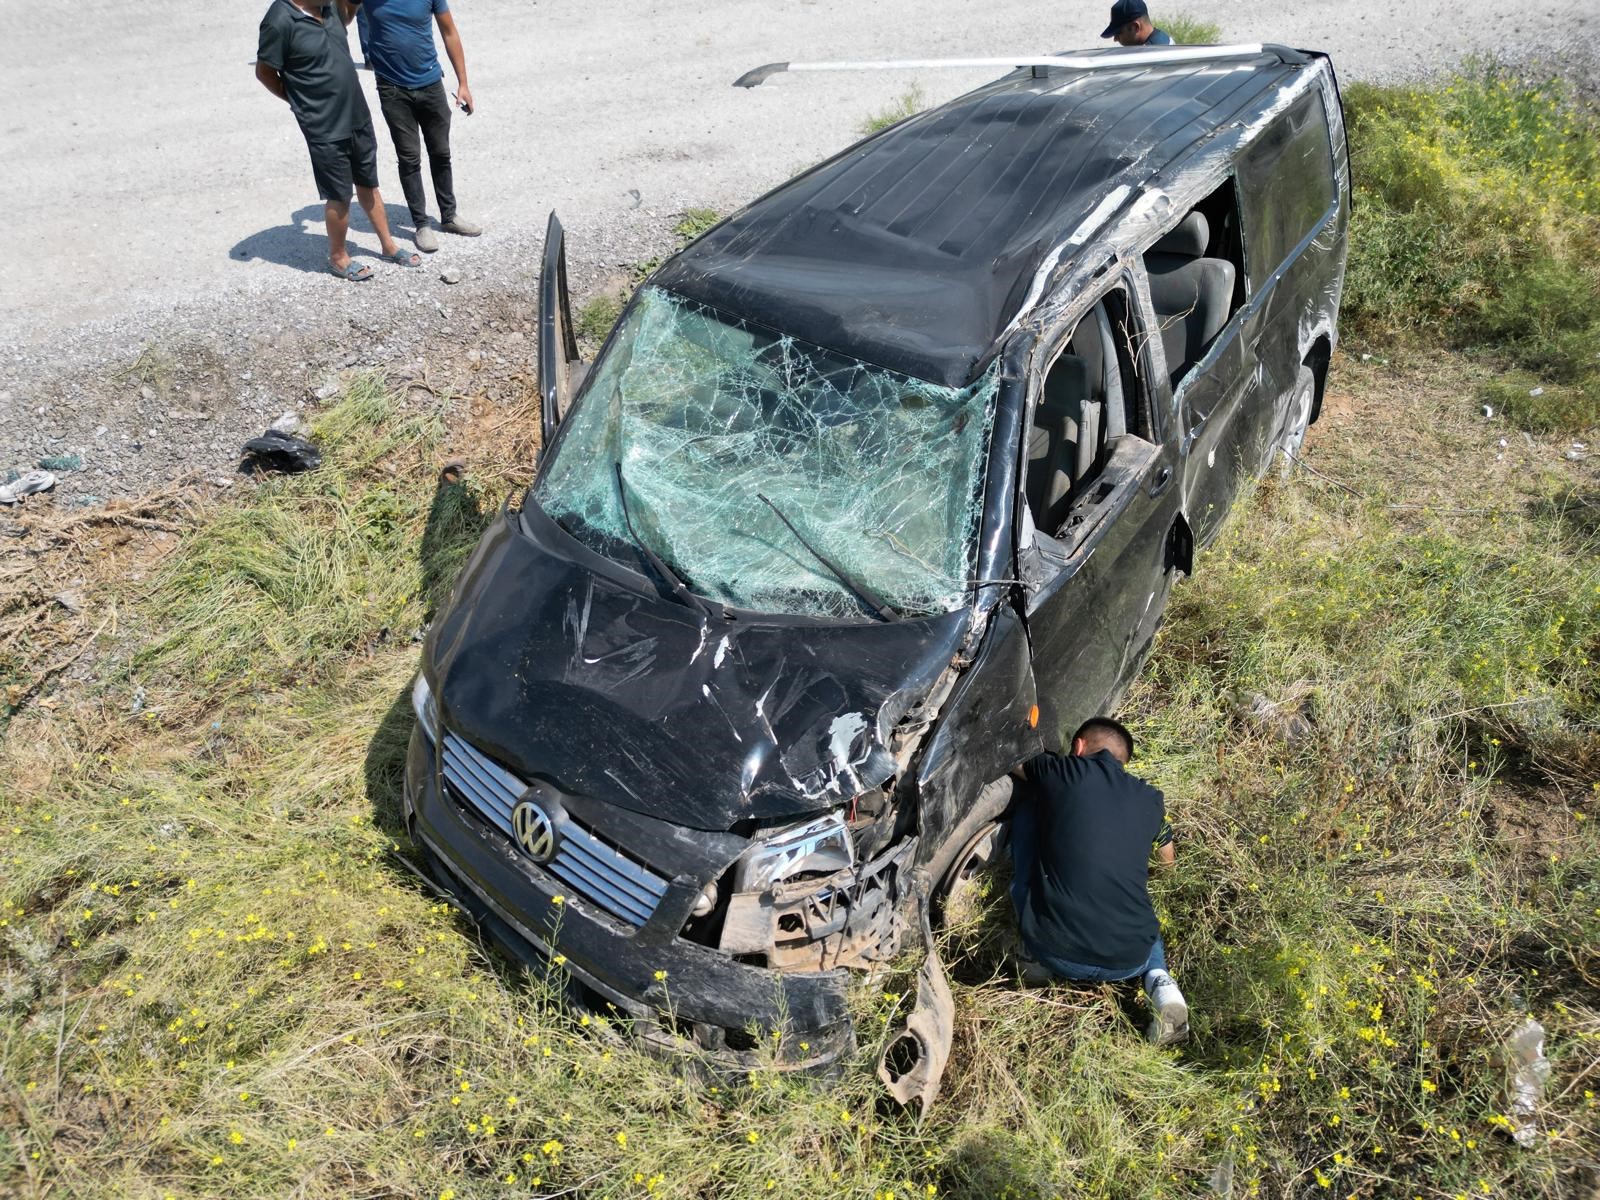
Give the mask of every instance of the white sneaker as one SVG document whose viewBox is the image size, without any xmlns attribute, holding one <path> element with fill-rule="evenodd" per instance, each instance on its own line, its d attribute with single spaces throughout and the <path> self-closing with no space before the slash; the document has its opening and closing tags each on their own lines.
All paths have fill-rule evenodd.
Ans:
<svg viewBox="0 0 1600 1200">
<path fill-rule="evenodd" d="M 1187 1040 L 1189 1033 L 1189 1017 L 1187 1003 L 1180 989 L 1169 973 L 1160 969 L 1146 973 L 1144 984 L 1154 1016 L 1146 1032 L 1147 1040 L 1156 1045 L 1173 1045 Z"/>
</svg>

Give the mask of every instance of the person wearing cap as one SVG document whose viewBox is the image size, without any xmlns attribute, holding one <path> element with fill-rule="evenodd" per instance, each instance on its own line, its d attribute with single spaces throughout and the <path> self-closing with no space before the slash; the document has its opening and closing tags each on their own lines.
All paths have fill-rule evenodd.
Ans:
<svg viewBox="0 0 1600 1200">
<path fill-rule="evenodd" d="M 456 78 L 455 100 L 465 115 L 471 116 L 476 108 L 468 80 L 465 50 L 448 0 L 345 0 L 358 20 L 361 45 L 367 62 L 375 72 L 381 109 L 395 148 L 402 187 L 411 214 L 417 249 L 432 254 L 440 245 L 428 215 L 421 162 L 424 145 L 439 213 L 438 229 L 460 236 L 477 237 L 483 230 L 457 213 L 450 144 L 451 108 L 434 39 L 436 23 Z"/>
<path fill-rule="evenodd" d="M 1170 35 L 1154 26 L 1150 19 L 1145 0 L 1116 0 L 1110 11 L 1110 21 L 1101 38 L 1114 38 L 1118 44 L 1124 47 L 1151 46 L 1169 46 L 1174 44 Z"/>
</svg>

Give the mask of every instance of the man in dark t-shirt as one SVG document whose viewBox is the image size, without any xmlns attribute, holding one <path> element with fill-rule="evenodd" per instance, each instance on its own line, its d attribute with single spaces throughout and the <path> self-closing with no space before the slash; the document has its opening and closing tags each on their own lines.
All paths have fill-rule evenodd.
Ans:
<svg viewBox="0 0 1600 1200">
<path fill-rule="evenodd" d="M 348 49 L 344 20 L 354 15 L 347 0 L 274 0 L 260 23 L 256 77 L 270 92 L 290 105 L 307 143 L 318 192 L 325 202 L 330 268 L 344 280 L 363 281 L 372 278 L 371 267 L 353 265 L 346 243 L 352 185 L 379 238 L 384 256 L 404 267 L 420 267 L 420 255 L 399 249 L 391 236 L 378 187 L 375 134 Z"/>
<path fill-rule="evenodd" d="M 1024 945 L 1035 962 L 1054 977 L 1101 982 L 1142 977 L 1155 1016 L 1146 1036 L 1161 1045 L 1183 1040 L 1188 1034 L 1187 1003 L 1168 970 L 1159 925 L 1146 888 L 1152 848 L 1165 865 L 1174 862 L 1175 852 L 1161 792 L 1123 769 L 1134 753 L 1132 736 L 1123 725 L 1105 716 L 1087 721 L 1073 737 L 1070 755 L 1042 754 L 1020 769 L 1033 794 L 1021 797 L 1013 822 L 1013 900 Z"/>
</svg>

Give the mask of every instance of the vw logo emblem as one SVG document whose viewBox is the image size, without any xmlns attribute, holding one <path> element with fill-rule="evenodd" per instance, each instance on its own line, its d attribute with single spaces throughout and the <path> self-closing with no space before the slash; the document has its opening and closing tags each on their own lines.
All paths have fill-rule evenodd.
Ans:
<svg viewBox="0 0 1600 1200">
<path fill-rule="evenodd" d="M 516 842 L 538 863 L 546 863 L 553 857 L 555 846 L 555 831 L 550 817 L 539 805 L 530 801 L 523 801 L 516 806 L 512 814 L 512 824 Z"/>
</svg>

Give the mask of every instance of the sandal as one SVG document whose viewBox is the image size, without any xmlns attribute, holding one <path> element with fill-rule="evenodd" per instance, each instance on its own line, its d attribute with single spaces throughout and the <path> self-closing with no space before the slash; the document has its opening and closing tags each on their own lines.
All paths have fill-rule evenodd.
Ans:
<svg viewBox="0 0 1600 1200">
<path fill-rule="evenodd" d="M 330 259 L 329 264 L 330 271 L 337 276 L 349 282 L 361 282 L 370 280 L 374 277 L 371 268 L 363 263 L 359 265 L 352 261 L 348 263 L 343 269 L 337 268 Z"/>
<path fill-rule="evenodd" d="M 420 268 L 422 261 L 421 256 L 415 252 L 407 251 L 397 246 L 395 251 L 385 257 L 403 267 L 410 268 Z"/>
</svg>

